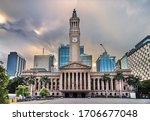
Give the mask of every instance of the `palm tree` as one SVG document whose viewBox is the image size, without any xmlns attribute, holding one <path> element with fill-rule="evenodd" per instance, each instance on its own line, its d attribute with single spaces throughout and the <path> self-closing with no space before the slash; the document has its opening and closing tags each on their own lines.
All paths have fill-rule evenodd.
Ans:
<svg viewBox="0 0 150 121">
<path fill-rule="evenodd" d="M 122 72 L 117 72 L 114 78 L 116 80 L 119 82 L 119 92 L 121 93 L 121 89 L 122 91 L 121 86 L 122 80 L 123 82 L 125 78 L 124 77 Z M 121 98 L 121 94 L 120 95 Z"/>
<path fill-rule="evenodd" d="M 42 76 L 40 80 L 40 82 L 44 82 L 43 88 L 44 86 L 46 89 L 46 86 L 49 80 L 48 76 L 46 75 L 47 76 Z"/>
<path fill-rule="evenodd" d="M 140 83 L 140 78 L 137 76 L 131 75 L 126 78 L 128 85 L 133 86 L 136 90 L 138 93 L 138 87 Z M 132 90 L 132 89 L 131 88 L 131 90 Z"/>
<path fill-rule="evenodd" d="M 26 78 L 26 79 L 28 83 L 29 85 L 30 83 L 30 96 L 32 96 L 32 87 L 35 83 L 35 76 L 32 75 Z"/>
<path fill-rule="evenodd" d="M 109 76 L 109 74 L 105 74 L 102 76 L 102 80 L 105 82 L 106 86 L 105 88 L 106 96 L 107 98 L 107 94 L 108 88 L 107 81 L 110 81 L 111 80 Z"/>
</svg>

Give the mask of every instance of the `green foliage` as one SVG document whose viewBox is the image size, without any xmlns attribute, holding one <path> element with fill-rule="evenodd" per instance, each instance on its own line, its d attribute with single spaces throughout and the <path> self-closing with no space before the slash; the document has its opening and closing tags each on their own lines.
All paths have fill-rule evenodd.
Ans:
<svg viewBox="0 0 150 121">
<path fill-rule="evenodd" d="M 8 96 L 8 92 L 7 87 L 9 82 L 9 78 L 7 74 L 6 73 L 5 69 L 0 65 L 0 104 L 4 104 L 9 102 L 7 102 Z"/>
<path fill-rule="evenodd" d="M 45 87 L 46 87 L 46 83 L 47 84 L 49 80 L 48 76 L 42 76 L 40 80 L 40 81 L 45 83 Z"/>
<path fill-rule="evenodd" d="M 114 78 L 116 80 L 124 80 L 124 76 L 123 76 L 122 72 L 117 72 L 117 73 Z"/>
<path fill-rule="evenodd" d="M 150 93 L 150 80 L 145 80 L 140 82 L 139 91 L 141 93 L 146 93 L 146 94 Z"/>
<path fill-rule="evenodd" d="M 17 87 L 16 94 L 18 96 L 20 95 L 25 96 L 29 96 L 30 92 L 29 91 L 29 87 L 24 85 L 20 85 Z"/>
<path fill-rule="evenodd" d="M 104 74 L 102 77 L 103 80 L 106 81 L 110 81 L 111 80 L 109 76 L 109 74 Z"/>
<path fill-rule="evenodd" d="M 128 84 L 133 86 L 134 87 L 138 87 L 140 83 L 140 78 L 137 76 L 131 75 L 126 78 Z"/>
<path fill-rule="evenodd" d="M 35 76 L 33 76 L 31 75 L 30 77 L 26 78 L 26 79 L 30 85 L 34 85 L 35 83 Z"/>
<path fill-rule="evenodd" d="M 9 93 L 15 93 L 16 92 L 16 88 L 20 85 L 26 85 L 25 80 L 25 78 L 23 77 L 16 77 L 14 78 L 10 80 L 9 79 L 9 83 L 8 87 Z"/>
<path fill-rule="evenodd" d="M 46 82 L 49 80 L 48 76 L 42 76 L 40 80 L 42 82 L 48 83 Z"/>
<path fill-rule="evenodd" d="M 47 96 L 51 95 L 50 94 L 48 89 L 46 88 L 44 88 L 40 90 L 40 94 L 42 97 Z"/>
</svg>

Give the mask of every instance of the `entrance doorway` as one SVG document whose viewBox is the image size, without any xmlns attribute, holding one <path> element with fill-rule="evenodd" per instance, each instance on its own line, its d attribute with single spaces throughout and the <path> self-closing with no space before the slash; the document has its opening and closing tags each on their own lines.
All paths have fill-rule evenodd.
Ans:
<svg viewBox="0 0 150 121">
<path fill-rule="evenodd" d="M 73 93 L 73 98 L 77 98 L 77 93 Z"/>
<path fill-rule="evenodd" d="M 71 92 L 63 94 L 65 95 L 65 98 L 85 98 L 86 97 L 86 93 L 84 93 L 80 92 L 82 93 L 77 92 L 79 93 L 75 92 Z"/>
<path fill-rule="evenodd" d="M 65 93 L 65 97 L 68 98 L 69 98 L 69 93 Z"/>
<path fill-rule="evenodd" d="M 81 96 L 83 98 L 85 98 L 86 94 L 85 96 L 85 93 L 82 93 Z"/>
</svg>

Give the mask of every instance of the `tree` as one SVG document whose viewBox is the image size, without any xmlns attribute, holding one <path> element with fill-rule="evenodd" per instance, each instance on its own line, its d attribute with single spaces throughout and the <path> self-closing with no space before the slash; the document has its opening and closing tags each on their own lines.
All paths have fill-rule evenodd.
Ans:
<svg viewBox="0 0 150 121">
<path fill-rule="evenodd" d="M 49 90 L 46 88 L 42 88 L 40 91 L 40 95 L 43 97 L 48 96 L 50 95 Z"/>
<path fill-rule="evenodd" d="M 7 87 L 9 82 L 9 78 L 7 74 L 5 69 L 0 65 L 0 104 L 4 104 L 9 102 L 7 101 L 8 97 L 8 92 Z"/>
<path fill-rule="evenodd" d="M 8 89 L 10 94 L 11 93 L 15 93 L 16 92 L 16 88 L 20 85 L 26 85 L 25 78 L 23 77 L 16 77 L 14 78 L 9 80 Z"/>
<path fill-rule="evenodd" d="M 131 75 L 126 78 L 128 85 L 133 86 L 135 89 L 136 87 L 136 91 L 137 90 L 140 83 L 140 78 L 137 76 Z"/>
<path fill-rule="evenodd" d="M 32 75 L 26 78 L 26 79 L 28 83 L 30 86 L 30 96 L 32 96 L 32 88 L 34 87 L 32 87 L 35 83 L 35 76 Z"/>
<path fill-rule="evenodd" d="M 142 80 L 144 81 L 140 81 L 139 88 L 139 92 L 141 95 L 142 96 L 144 94 L 149 95 L 150 98 L 150 80 Z"/>
<path fill-rule="evenodd" d="M 109 74 L 104 74 L 102 77 L 102 79 L 106 85 L 105 87 L 106 95 L 107 96 L 108 87 L 107 82 L 111 80 L 109 76 Z"/>
<path fill-rule="evenodd" d="M 40 80 L 40 82 L 44 82 L 44 86 L 42 86 L 46 88 L 46 86 L 49 80 L 48 76 L 42 76 Z"/>
<path fill-rule="evenodd" d="M 24 85 L 19 85 L 16 90 L 16 95 L 19 96 L 20 95 L 25 96 L 29 96 L 30 92 L 29 91 L 29 87 Z"/>
<path fill-rule="evenodd" d="M 122 72 L 117 72 L 114 78 L 116 80 L 119 82 L 119 85 L 120 97 L 122 96 L 121 93 L 121 89 L 122 91 L 121 87 L 121 83 L 124 83 L 121 81 L 124 81 L 124 77 Z"/>
<path fill-rule="evenodd" d="M 134 88 L 136 92 L 136 96 L 139 97 L 140 94 L 139 93 L 138 87 L 140 86 L 140 78 L 137 76 L 131 75 L 126 78 L 128 85 L 129 85 Z M 131 90 L 133 90 L 132 88 Z"/>
</svg>

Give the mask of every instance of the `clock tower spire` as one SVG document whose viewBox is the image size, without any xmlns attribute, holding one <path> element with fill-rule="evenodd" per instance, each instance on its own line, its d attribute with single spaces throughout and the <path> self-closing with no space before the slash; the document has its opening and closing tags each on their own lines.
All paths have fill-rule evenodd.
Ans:
<svg viewBox="0 0 150 121">
<path fill-rule="evenodd" d="M 77 18 L 77 14 L 75 9 L 74 8 L 72 15 L 72 17 L 70 19 L 70 28 L 69 33 L 70 47 L 70 62 L 80 62 L 80 30 L 79 26 L 80 20 L 78 16 Z"/>
</svg>

